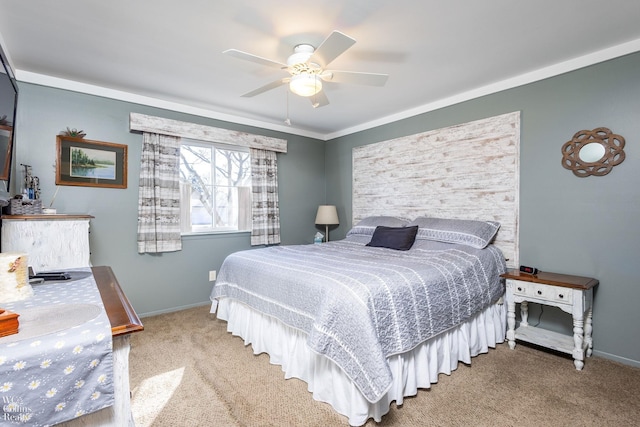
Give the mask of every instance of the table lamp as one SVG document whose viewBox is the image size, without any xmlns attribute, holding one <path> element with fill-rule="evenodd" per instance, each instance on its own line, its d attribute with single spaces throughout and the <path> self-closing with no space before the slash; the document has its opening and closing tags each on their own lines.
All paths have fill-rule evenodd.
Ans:
<svg viewBox="0 0 640 427">
<path fill-rule="evenodd" d="M 339 224 L 339 221 L 336 206 L 332 205 L 320 205 L 318 208 L 316 217 L 315 222 L 316 225 L 325 225 L 325 241 L 328 242 L 329 240 L 329 230 L 328 232 L 329 225 L 335 225 Z"/>
</svg>

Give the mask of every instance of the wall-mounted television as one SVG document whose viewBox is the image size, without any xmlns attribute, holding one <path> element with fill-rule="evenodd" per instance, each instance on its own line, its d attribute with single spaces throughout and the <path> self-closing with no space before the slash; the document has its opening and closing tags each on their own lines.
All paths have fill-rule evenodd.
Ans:
<svg viewBox="0 0 640 427">
<path fill-rule="evenodd" d="M 18 94 L 18 86 L 13 72 L 1 44 L 0 45 L 0 146 L 0 196 L 5 196 L 9 194 L 9 186 L 11 171 L 11 164 L 13 152 L 13 145 L 15 133 L 15 124 Z"/>
</svg>

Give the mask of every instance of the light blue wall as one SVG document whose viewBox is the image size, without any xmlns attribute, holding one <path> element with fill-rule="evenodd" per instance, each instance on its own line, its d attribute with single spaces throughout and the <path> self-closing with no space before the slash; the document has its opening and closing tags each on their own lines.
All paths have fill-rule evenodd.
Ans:
<svg viewBox="0 0 640 427">
<path fill-rule="evenodd" d="M 142 315 L 171 310 L 207 302 L 212 285 L 208 280 L 208 271 L 219 269 L 224 259 L 229 253 L 250 248 L 248 233 L 183 237 L 183 251 L 156 255 L 138 254 L 136 246 L 138 182 L 142 134 L 129 132 L 129 112 L 135 112 L 281 138 L 288 140 L 288 153 L 278 155 L 279 189 L 281 216 L 281 236 L 284 244 L 312 243 L 316 228 L 314 222 L 317 205 L 325 203 L 324 162 L 324 143 L 317 140 L 167 111 L 125 102 L 35 85 L 21 83 L 19 87 L 20 93 L 17 123 L 15 164 L 25 163 L 32 165 L 34 174 L 40 178 L 43 203 L 48 205 L 55 192 L 56 135 L 67 127 L 81 129 L 87 133 L 87 139 L 128 145 L 128 189 L 61 186 L 54 204 L 60 213 L 92 214 L 90 240 L 92 265 L 108 265 L 112 267 L 122 287 L 138 313 Z"/>
<path fill-rule="evenodd" d="M 595 293 L 594 314 L 594 347 L 597 354 L 640 366 L 640 342 L 638 328 L 640 321 L 640 275 L 635 269 L 640 263 L 640 53 L 631 55 L 521 87 L 477 99 L 366 131 L 328 141 L 326 152 L 327 203 L 338 205 L 341 224 L 332 234 L 334 239 L 342 238 L 351 226 L 351 152 L 354 147 L 514 111 L 521 111 L 520 242 L 520 259 L 523 264 L 536 266 L 542 270 L 597 278 L 601 282 Z M 626 160 L 608 175 L 601 177 L 578 178 L 561 166 L 561 147 L 576 131 L 606 126 L 626 139 Z M 570 332 L 570 322 L 559 310 L 545 309 L 540 324 L 555 329 Z M 540 311 L 533 308 L 529 321 L 536 322 Z"/>
</svg>

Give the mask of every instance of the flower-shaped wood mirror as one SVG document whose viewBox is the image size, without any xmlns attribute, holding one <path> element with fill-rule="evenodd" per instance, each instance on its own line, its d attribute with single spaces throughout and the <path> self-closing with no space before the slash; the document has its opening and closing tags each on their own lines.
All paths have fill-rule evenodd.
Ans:
<svg viewBox="0 0 640 427">
<path fill-rule="evenodd" d="M 591 175 L 600 176 L 608 174 L 613 167 L 621 163 L 626 158 L 623 149 L 626 142 L 622 136 L 613 133 L 607 128 L 601 127 L 591 130 L 582 130 L 576 133 L 571 140 L 565 143 L 562 147 L 562 166 L 567 169 L 572 170 L 575 175 L 579 177 L 587 177 Z"/>
</svg>

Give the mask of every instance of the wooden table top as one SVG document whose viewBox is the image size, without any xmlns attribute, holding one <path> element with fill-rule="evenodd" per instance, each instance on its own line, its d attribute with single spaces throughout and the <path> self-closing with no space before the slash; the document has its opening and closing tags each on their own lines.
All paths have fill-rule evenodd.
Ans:
<svg viewBox="0 0 640 427">
<path fill-rule="evenodd" d="M 87 219 L 91 219 L 95 217 L 91 215 L 81 214 L 25 214 L 23 215 L 2 215 L 0 218 L 4 220 L 22 220 L 26 221 L 33 220 L 64 220 Z"/>
<path fill-rule="evenodd" d="M 120 286 L 111 268 L 107 266 L 91 267 L 96 283 L 102 298 L 105 309 L 112 327 L 112 336 L 114 337 L 144 330 L 144 327 L 135 311 Z"/>
<path fill-rule="evenodd" d="M 509 269 L 507 272 L 501 275 L 503 278 L 550 285 L 578 289 L 587 290 L 592 288 L 599 284 L 598 280 L 593 278 L 587 277 L 554 273 L 541 271 L 534 275 L 521 272 L 517 269 Z"/>
</svg>

